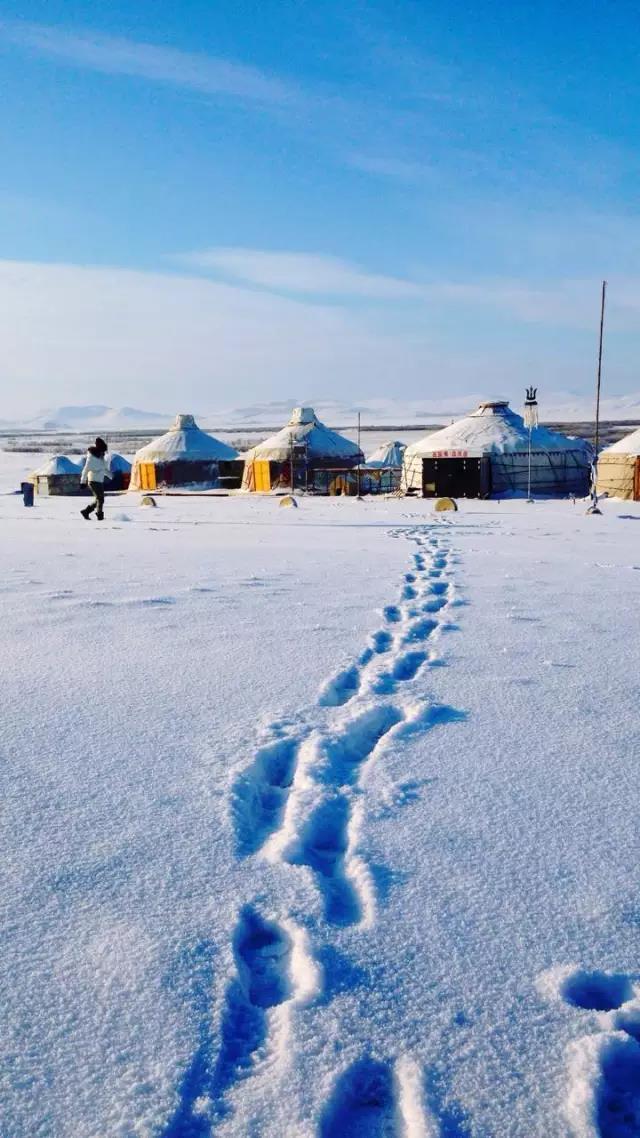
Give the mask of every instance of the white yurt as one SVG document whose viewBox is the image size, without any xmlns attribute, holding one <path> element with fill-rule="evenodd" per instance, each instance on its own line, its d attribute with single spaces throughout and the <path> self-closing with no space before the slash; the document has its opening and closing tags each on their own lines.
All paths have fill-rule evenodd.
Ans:
<svg viewBox="0 0 640 1138">
<path fill-rule="evenodd" d="M 603 449 L 598 458 L 597 467 L 597 492 L 612 497 L 636 501 L 640 500 L 640 427 L 607 448 Z"/>
<path fill-rule="evenodd" d="M 171 487 L 213 488 L 223 485 L 239 484 L 240 474 L 237 451 L 198 427 L 193 416 L 189 414 L 179 414 L 168 432 L 139 450 L 135 455 L 131 474 L 130 489 L 147 491 Z"/>
<path fill-rule="evenodd" d="M 417 492 L 426 497 L 453 497 L 482 498 L 526 494 L 528 485 L 528 463 L 529 431 L 520 415 L 511 410 L 507 401 L 481 402 L 475 411 L 446 427 L 407 447 L 404 457 L 402 487 L 407 492 Z M 531 490 L 535 495 L 552 496 L 584 495 L 588 494 L 592 445 L 584 439 L 569 437 L 539 425 L 531 431 Z"/>
<path fill-rule="evenodd" d="M 311 407 L 296 407 L 293 411 L 289 422 L 276 434 L 260 443 L 246 453 L 242 488 L 249 491 L 268 491 L 282 487 L 291 488 L 291 465 L 293 461 L 295 486 L 327 493 L 348 493 L 355 480 L 348 473 L 364 461 L 364 456 L 357 444 L 322 424 Z"/>
<path fill-rule="evenodd" d="M 401 468 L 403 464 L 403 460 L 406 446 L 401 440 L 383 442 L 366 460 L 365 466 L 375 468 Z"/>
<path fill-rule="evenodd" d="M 400 485 L 404 452 L 406 448 L 403 442 L 396 440 L 383 443 L 369 456 L 361 467 L 360 478 L 360 492 L 366 494 L 395 493 Z"/>
<path fill-rule="evenodd" d="M 31 477 L 36 493 L 42 495 L 52 495 L 77 494 L 81 492 L 81 479 L 82 465 L 75 462 L 66 455 L 55 455 L 48 459 L 41 467 L 34 471 Z"/>
</svg>

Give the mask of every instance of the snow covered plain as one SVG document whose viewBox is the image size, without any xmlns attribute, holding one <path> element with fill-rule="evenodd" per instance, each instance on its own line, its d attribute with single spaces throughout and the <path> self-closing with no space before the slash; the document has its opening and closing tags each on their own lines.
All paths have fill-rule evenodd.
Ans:
<svg viewBox="0 0 640 1138">
<path fill-rule="evenodd" d="M 626 1137 L 640 1134 L 640 883 L 638 870 L 640 610 L 640 508 L 608 501 L 599 519 L 568 503 L 468 503 L 455 515 L 435 515 L 428 501 L 315 500 L 286 511 L 270 499 L 161 499 L 157 510 L 139 508 L 137 496 L 108 499 L 106 523 L 83 523 L 74 499 L 40 499 L 32 511 L 7 493 L 0 496 L 3 681 L 0 690 L 3 782 L 0 1133 L 6 1138 L 461 1138 Z M 25 456 L 1 456 L 0 490 L 14 487 Z"/>
</svg>

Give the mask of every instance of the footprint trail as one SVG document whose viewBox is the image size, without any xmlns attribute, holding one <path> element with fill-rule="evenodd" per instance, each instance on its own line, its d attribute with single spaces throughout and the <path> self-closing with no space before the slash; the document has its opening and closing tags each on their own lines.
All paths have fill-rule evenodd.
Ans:
<svg viewBox="0 0 640 1138">
<path fill-rule="evenodd" d="M 316 707 L 271 727 L 273 737 L 255 749 L 246 766 L 235 773 L 229 787 L 229 818 L 237 861 L 253 858 L 256 873 L 265 874 L 265 890 L 239 909 L 229 947 L 232 963 L 225 990 L 218 996 L 216 1024 L 207 999 L 201 999 L 198 1045 L 179 1088 L 179 1106 L 161 1138 L 205 1138 L 232 1114 L 246 1080 L 257 1083 L 250 1101 L 256 1112 L 252 1132 L 259 1133 L 266 1122 L 270 1096 L 276 1096 L 291 1055 L 294 1005 L 303 1008 L 322 988 L 321 972 L 305 939 L 315 928 L 329 944 L 346 929 L 364 932 L 375 923 L 378 903 L 374 876 L 359 846 L 367 813 L 366 769 L 411 737 L 435 729 L 446 730 L 464 714 L 428 699 L 424 686 L 430 667 L 445 663 L 433 648 L 448 628 L 447 611 L 458 600 L 447 537 L 439 524 L 436 537 L 425 527 L 414 527 L 395 534 L 416 544 L 409 568 L 401 577 L 396 600 L 383 607 L 380 627 L 373 631 L 356 661 L 342 666 L 320 689 Z M 318 1138 L 421 1138 L 430 1131 L 417 1118 L 422 1074 L 407 1056 L 396 1064 L 363 1054 L 338 1076 L 319 1123 Z M 273 874 L 286 870 L 295 886 L 295 873 L 307 876 L 295 923 L 273 901 Z M 308 887 L 316 893 L 318 907 L 309 906 Z M 416 795 L 406 794 L 406 805 L 416 801 Z"/>
</svg>

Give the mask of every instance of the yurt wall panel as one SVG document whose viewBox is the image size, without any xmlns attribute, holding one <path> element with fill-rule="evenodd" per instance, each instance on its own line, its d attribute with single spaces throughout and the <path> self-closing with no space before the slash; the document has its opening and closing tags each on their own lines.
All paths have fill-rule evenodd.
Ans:
<svg viewBox="0 0 640 1138">
<path fill-rule="evenodd" d="M 607 454 L 603 453 L 598 460 L 597 475 L 597 489 L 599 493 L 626 500 L 640 500 L 640 461 L 638 456 L 618 453 Z"/>
<path fill-rule="evenodd" d="M 589 469 L 582 454 L 570 451 L 533 452 L 531 456 L 531 492 L 536 495 L 565 496 L 572 494 L 585 497 L 589 489 Z M 492 495 L 527 493 L 529 481 L 529 462 L 527 452 L 520 451 L 491 456 Z"/>
</svg>

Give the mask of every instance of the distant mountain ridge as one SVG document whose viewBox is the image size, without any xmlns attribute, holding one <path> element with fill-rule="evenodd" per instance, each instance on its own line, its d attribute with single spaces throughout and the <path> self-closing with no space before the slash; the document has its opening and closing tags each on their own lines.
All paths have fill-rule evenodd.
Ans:
<svg viewBox="0 0 640 1138">
<path fill-rule="evenodd" d="M 378 399 L 347 401 L 293 397 L 204 412 L 194 409 L 190 402 L 179 399 L 171 412 L 164 413 L 129 407 L 114 408 L 106 405 L 67 405 L 43 410 L 32 418 L 16 421 L 0 420 L 0 429 L 27 431 L 67 431 L 81 433 L 93 433 L 142 429 L 164 431 L 169 428 L 177 412 L 194 413 L 199 425 L 210 430 L 235 429 L 278 428 L 286 423 L 293 407 L 300 404 L 313 406 L 319 419 L 331 427 L 354 428 L 360 411 L 362 427 L 413 426 L 428 424 L 445 424 L 473 410 L 481 400 L 501 397 L 493 393 L 476 393 L 439 400 L 426 398 L 420 400 Z M 594 418 L 593 401 L 588 397 L 569 392 L 556 393 L 546 398 L 543 391 L 540 398 L 540 417 L 543 422 L 586 423 Z M 604 398 L 601 405 L 602 420 L 640 422 L 640 392 Z M 522 400 L 510 399 L 510 405 L 520 412 Z"/>
<path fill-rule="evenodd" d="M 318 418 L 332 427 L 355 427 L 360 412 L 362 426 L 407 426 L 430 424 L 446 424 L 473 411 L 481 401 L 506 398 L 515 411 L 521 412 L 524 401 L 524 390 L 521 399 L 514 399 L 495 392 L 474 393 L 437 400 L 426 397 L 420 400 L 376 399 L 349 402 L 318 399 L 298 399 L 280 400 L 224 409 L 200 416 L 203 425 L 210 428 L 279 426 L 286 422 L 293 407 L 300 404 L 313 406 Z M 540 421 L 573 422 L 588 422 L 595 416 L 592 397 L 569 392 L 555 393 L 547 398 L 543 392 L 539 398 Z M 601 420 L 624 420 L 640 422 L 640 392 L 627 395 L 604 398 L 601 403 Z"/>
<path fill-rule="evenodd" d="M 3 427 L 11 429 L 53 431 L 67 430 L 80 432 L 136 429 L 142 427 L 166 427 L 171 419 L 171 415 L 141 410 L 130 407 L 115 408 L 105 405 L 70 405 L 45 409 L 30 419 L 11 422 L 3 421 Z"/>
</svg>

